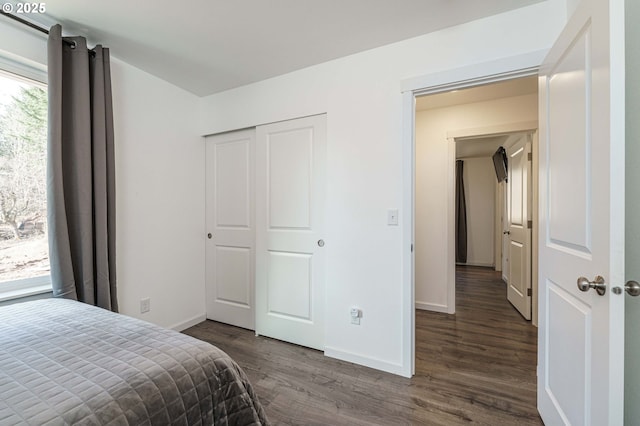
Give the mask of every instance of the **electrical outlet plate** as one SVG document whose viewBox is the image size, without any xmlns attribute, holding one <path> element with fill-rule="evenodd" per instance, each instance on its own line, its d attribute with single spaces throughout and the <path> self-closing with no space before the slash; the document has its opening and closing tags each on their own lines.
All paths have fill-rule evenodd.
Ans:
<svg viewBox="0 0 640 426">
<path fill-rule="evenodd" d="M 144 298 L 140 300 L 140 313 L 145 313 L 150 311 L 150 298 Z"/>
<path fill-rule="evenodd" d="M 350 311 L 351 320 L 351 324 L 358 325 L 360 325 L 360 320 L 362 315 L 362 311 L 356 307 L 352 307 Z"/>
</svg>

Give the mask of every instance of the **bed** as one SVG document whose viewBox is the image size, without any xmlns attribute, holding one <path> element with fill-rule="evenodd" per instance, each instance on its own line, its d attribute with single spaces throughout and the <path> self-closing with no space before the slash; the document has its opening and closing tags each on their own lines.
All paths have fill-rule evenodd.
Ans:
<svg viewBox="0 0 640 426">
<path fill-rule="evenodd" d="M 0 308 L 0 425 L 68 425 L 269 425 L 264 412 L 245 374 L 231 358 L 219 349 L 203 341 L 132 318 L 74 301 L 59 299 L 48 299 L 16 304 Z"/>
</svg>

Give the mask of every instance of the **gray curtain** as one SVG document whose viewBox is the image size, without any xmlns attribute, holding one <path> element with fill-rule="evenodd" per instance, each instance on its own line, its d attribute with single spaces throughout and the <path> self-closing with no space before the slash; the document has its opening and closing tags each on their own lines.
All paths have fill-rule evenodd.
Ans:
<svg viewBox="0 0 640 426">
<path fill-rule="evenodd" d="M 463 175 L 463 168 L 464 162 L 461 160 L 456 160 L 456 172 L 455 211 L 456 253 L 456 263 L 467 263 L 467 229 L 466 206 Z"/>
<path fill-rule="evenodd" d="M 114 146 L 109 50 L 99 45 L 88 51 L 86 40 L 81 37 L 62 37 L 61 25 L 51 27 L 48 44 L 49 121 L 47 179 L 48 221 L 51 273 L 54 297 L 74 299 L 117 312 L 115 256 L 115 191 Z"/>
</svg>

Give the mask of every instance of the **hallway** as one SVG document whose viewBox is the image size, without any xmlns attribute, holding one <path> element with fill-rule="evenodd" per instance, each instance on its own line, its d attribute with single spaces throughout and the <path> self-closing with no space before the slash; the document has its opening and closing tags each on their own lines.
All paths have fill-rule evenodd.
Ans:
<svg viewBox="0 0 640 426">
<path fill-rule="evenodd" d="M 423 311 L 416 311 L 416 377 L 426 376 L 438 383 L 438 388 L 447 390 L 452 398 L 466 400 L 471 406 L 459 411 L 461 418 L 491 424 L 509 424 L 504 416 L 513 416 L 512 424 L 542 424 L 537 414 L 536 400 L 537 328 L 523 318 L 506 300 L 506 285 L 501 279 L 501 273 L 489 268 L 466 266 L 456 266 L 456 314 L 452 315 Z M 492 410 L 484 414 L 485 409 Z"/>
</svg>

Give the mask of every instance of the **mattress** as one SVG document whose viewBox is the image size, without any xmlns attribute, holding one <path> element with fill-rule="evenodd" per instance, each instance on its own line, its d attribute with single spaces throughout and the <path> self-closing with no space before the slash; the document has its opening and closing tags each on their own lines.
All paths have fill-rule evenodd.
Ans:
<svg viewBox="0 0 640 426">
<path fill-rule="evenodd" d="M 221 350 L 203 341 L 132 318 L 74 301 L 59 299 L 47 299 L 0 307 L 0 425 L 234 425 L 259 425 L 268 424 L 265 414 L 245 374 L 235 362 Z"/>
</svg>

